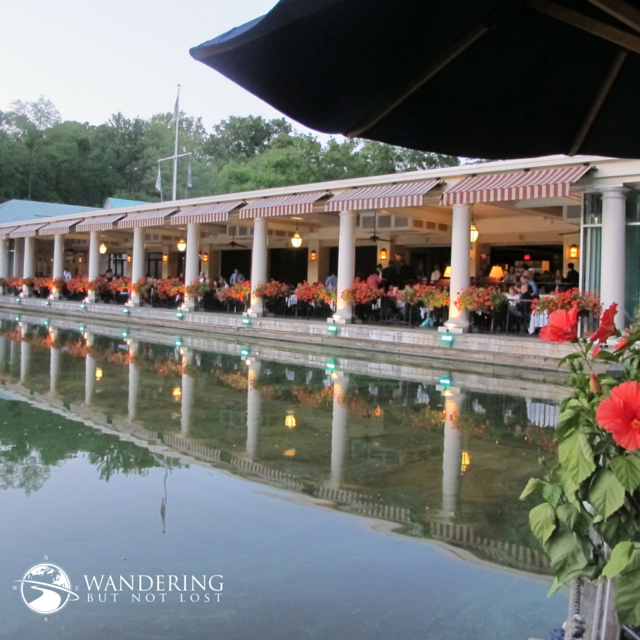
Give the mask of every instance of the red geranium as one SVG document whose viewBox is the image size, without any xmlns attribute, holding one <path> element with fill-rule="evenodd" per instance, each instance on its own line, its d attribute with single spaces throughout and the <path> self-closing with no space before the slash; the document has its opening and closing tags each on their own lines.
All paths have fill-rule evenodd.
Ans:
<svg viewBox="0 0 640 640">
<path fill-rule="evenodd" d="M 615 316 L 617 313 L 617 303 L 612 303 L 610 307 L 603 313 L 599 326 L 595 333 L 588 339 L 592 342 L 597 342 L 601 344 L 607 341 L 612 336 L 616 334 L 617 330 L 614 321 Z"/>
<path fill-rule="evenodd" d="M 601 427 L 611 433 L 616 443 L 628 450 L 635 450 L 640 448 L 640 384 L 635 381 L 622 383 L 613 389 L 610 396 L 601 402 L 596 411 L 596 420 Z"/>
<path fill-rule="evenodd" d="M 573 307 L 570 311 L 558 310 L 553 312 L 549 318 L 549 322 L 547 326 L 542 328 L 540 332 L 540 340 L 560 343 L 569 342 L 573 342 L 577 340 L 578 317 L 578 307 Z"/>
</svg>

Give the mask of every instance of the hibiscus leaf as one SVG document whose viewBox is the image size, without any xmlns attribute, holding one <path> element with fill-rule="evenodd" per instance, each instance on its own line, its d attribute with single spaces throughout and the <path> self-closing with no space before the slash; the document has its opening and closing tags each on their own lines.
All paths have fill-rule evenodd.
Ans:
<svg viewBox="0 0 640 640">
<path fill-rule="evenodd" d="M 592 474 L 596 467 L 593 461 L 593 455 L 592 450 L 585 435 L 579 431 L 574 431 L 559 443 L 558 450 L 559 459 L 561 465 L 573 482 L 578 485 Z"/>
<path fill-rule="evenodd" d="M 578 538 L 569 530 L 565 527 L 561 527 L 555 532 L 544 546 L 550 557 L 551 565 L 558 581 L 562 584 L 569 578 L 586 567 L 588 562 Z"/>
<path fill-rule="evenodd" d="M 544 544 L 553 533 L 556 528 L 556 521 L 554 509 L 547 503 L 543 503 L 530 511 L 529 518 L 531 530 L 539 541 Z"/>
<path fill-rule="evenodd" d="M 640 599 L 638 596 L 638 584 L 640 584 L 640 569 L 624 572 L 618 575 L 614 580 L 616 596 L 616 609 L 621 623 L 625 625 L 640 625 Z"/>
<path fill-rule="evenodd" d="M 630 561 L 634 546 L 632 542 L 628 541 L 624 541 L 617 544 L 613 549 L 609 560 L 603 571 L 604 576 L 611 580 L 627 567 Z"/>
<path fill-rule="evenodd" d="M 558 503 L 562 495 L 562 488 L 560 485 L 552 483 L 544 483 L 541 492 L 544 499 L 553 506 L 555 507 Z"/>
<path fill-rule="evenodd" d="M 520 496 L 520 500 L 523 500 L 535 491 L 539 490 L 544 483 L 539 479 L 535 478 L 531 478 L 528 482 L 525 488 Z"/>
<path fill-rule="evenodd" d="M 606 520 L 611 514 L 621 507 L 624 501 L 625 493 L 624 487 L 617 479 L 613 472 L 607 469 L 601 469 L 596 474 L 594 480 L 589 489 L 588 499 L 597 512 Z"/>
<path fill-rule="evenodd" d="M 633 493 L 640 485 L 640 459 L 634 456 L 619 456 L 611 459 L 611 468 L 616 477 L 619 481 L 629 493 Z"/>
</svg>

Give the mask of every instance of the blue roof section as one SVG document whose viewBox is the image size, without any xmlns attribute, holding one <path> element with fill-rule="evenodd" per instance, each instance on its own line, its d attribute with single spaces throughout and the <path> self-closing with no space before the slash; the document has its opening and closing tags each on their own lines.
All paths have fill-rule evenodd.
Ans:
<svg viewBox="0 0 640 640">
<path fill-rule="evenodd" d="M 116 208 L 136 206 L 145 204 L 149 204 L 148 202 L 132 200 L 115 198 L 108 198 L 105 202 L 104 209 Z"/>
<path fill-rule="evenodd" d="M 0 205 L 0 224 L 14 222 L 20 222 L 28 220 L 46 217 L 67 215 L 69 214 L 98 211 L 96 207 L 90 207 L 19 200 L 10 200 Z"/>
</svg>

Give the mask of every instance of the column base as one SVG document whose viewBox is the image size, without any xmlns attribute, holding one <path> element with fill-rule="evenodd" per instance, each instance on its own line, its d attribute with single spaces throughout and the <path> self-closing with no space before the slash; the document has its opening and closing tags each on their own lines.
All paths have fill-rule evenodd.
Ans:
<svg viewBox="0 0 640 640">
<path fill-rule="evenodd" d="M 460 326 L 453 324 L 453 326 L 447 326 L 448 322 L 444 324 L 446 325 L 438 327 L 438 333 L 445 333 L 460 334 L 465 333 L 469 331 L 469 326 Z"/>
</svg>

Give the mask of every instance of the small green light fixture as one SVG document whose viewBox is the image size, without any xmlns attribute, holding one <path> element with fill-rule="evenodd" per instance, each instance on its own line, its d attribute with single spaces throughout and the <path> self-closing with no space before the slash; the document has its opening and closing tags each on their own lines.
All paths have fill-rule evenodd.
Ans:
<svg viewBox="0 0 640 640">
<path fill-rule="evenodd" d="M 439 384 L 443 386 L 450 386 L 452 383 L 452 381 L 450 377 L 441 377 L 439 380 Z"/>
<path fill-rule="evenodd" d="M 441 337 L 441 341 L 448 344 L 452 344 L 454 340 L 454 336 L 452 334 L 448 333 L 444 333 Z"/>
<path fill-rule="evenodd" d="M 16 297 L 15 300 L 15 302 L 19 304 L 21 303 L 21 299 L 20 297 Z"/>
<path fill-rule="evenodd" d="M 242 358 L 246 358 L 249 354 L 250 353 L 248 349 L 242 349 L 240 353 L 240 354 Z"/>
<path fill-rule="evenodd" d="M 251 325 L 251 321 L 250 318 L 246 317 L 243 317 L 241 323 L 242 321 L 242 325 L 246 326 L 250 326 Z"/>
<path fill-rule="evenodd" d="M 123 338 L 127 338 L 129 335 L 129 334 L 128 330 L 123 330 L 122 332 L 122 336 Z"/>
<path fill-rule="evenodd" d="M 184 313 L 180 310 L 179 309 L 176 313 L 176 317 L 181 320 L 184 318 Z"/>
<path fill-rule="evenodd" d="M 85 330 L 85 329 L 84 325 L 80 325 L 78 328 L 79 332 L 83 333 Z"/>
<path fill-rule="evenodd" d="M 177 347 L 181 347 L 183 343 L 182 339 L 180 338 L 176 338 L 175 342 L 175 346 Z"/>
<path fill-rule="evenodd" d="M 334 324 L 329 324 L 327 328 L 329 334 L 334 336 L 337 335 L 338 331 L 338 326 Z"/>
<path fill-rule="evenodd" d="M 327 369 L 332 371 L 335 370 L 336 366 L 336 363 L 333 361 L 328 361 L 326 365 L 326 367 Z"/>
<path fill-rule="evenodd" d="M 20 320 L 20 316 L 15 316 L 14 320 L 15 322 L 19 322 Z"/>
<path fill-rule="evenodd" d="M 84 311 L 85 309 L 86 311 L 86 305 L 85 303 L 81 303 L 79 308 Z"/>
<path fill-rule="evenodd" d="M 130 312 L 128 307 L 124 307 L 122 310 L 122 313 L 126 315 L 128 315 Z"/>
</svg>

